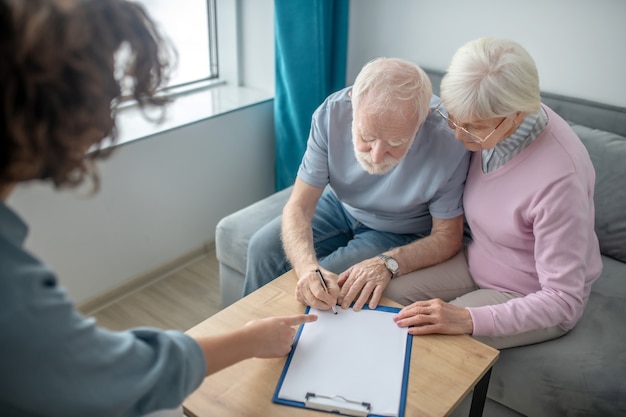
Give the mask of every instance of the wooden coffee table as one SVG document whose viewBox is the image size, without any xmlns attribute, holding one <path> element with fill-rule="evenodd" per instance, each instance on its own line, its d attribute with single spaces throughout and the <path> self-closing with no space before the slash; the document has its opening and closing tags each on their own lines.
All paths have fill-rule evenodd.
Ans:
<svg viewBox="0 0 626 417">
<path fill-rule="evenodd" d="M 428 335 L 413 337 L 405 416 L 445 416 L 455 409 L 470 390 L 474 389 L 470 416 L 482 416 L 491 369 L 498 356 L 498 351 L 467 336 Z M 207 377 L 199 388 L 187 398 L 183 404 L 186 415 L 192 417 L 234 416 L 245 417 L 299 417 L 328 416 L 333 414 L 307 409 L 291 407 L 272 403 L 272 397 L 286 360 L 286 357 L 276 359 L 249 359 Z M 187 333 L 194 336 L 216 335 L 238 328 L 253 319 L 303 313 L 305 307 L 294 298 L 296 278 L 294 273 L 290 271 L 192 328 Z M 397 307 L 402 307 L 391 300 L 383 299 L 380 304 Z"/>
</svg>

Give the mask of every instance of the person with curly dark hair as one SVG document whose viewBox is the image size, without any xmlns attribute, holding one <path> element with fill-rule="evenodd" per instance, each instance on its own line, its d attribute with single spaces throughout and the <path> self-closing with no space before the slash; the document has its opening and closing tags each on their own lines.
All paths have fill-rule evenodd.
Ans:
<svg viewBox="0 0 626 417">
<path fill-rule="evenodd" d="M 125 0 L 0 0 L 0 178 L 0 416 L 140 416 L 158 410 L 175 408 L 199 386 L 205 376 L 246 358 L 284 356 L 290 351 L 297 325 L 317 318 L 301 315 L 260 319 L 226 334 L 196 340 L 182 332 L 143 328 L 114 332 L 98 327 L 94 320 L 80 316 L 58 283 L 54 272 L 23 247 L 28 227 L 6 203 L 16 185 L 34 180 L 49 181 L 57 188 L 74 188 L 90 178 L 96 192 L 99 184 L 95 161 L 109 154 L 116 139 L 116 107 L 127 97 L 134 99 L 141 108 L 163 108 L 167 100 L 157 92 L 168 79 L 174 52 L 141 6 Z"/>
</svg>

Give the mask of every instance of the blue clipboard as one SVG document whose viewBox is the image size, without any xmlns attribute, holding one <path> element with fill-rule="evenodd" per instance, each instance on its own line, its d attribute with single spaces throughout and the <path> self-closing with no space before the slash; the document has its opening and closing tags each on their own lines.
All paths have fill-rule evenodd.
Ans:
<svg viewBox="0 0 626 417">
<path fill-rule="evenodd" d="M 279 397 L 286 377 L 298 348 L 298 344 L 304 328 L 307 324 L 299 326 L 293 347 L 287 359 L 276 387 L 272 400 L 274 403 L 301 408 L 308 408 L 340 415 L 355 416 L 384 417 L 377 414 L 371 414 L 372 405 L 365 399 L 347 398 L 337 393 L 329 393 L 307 392 L 301 402 Z M 401 392 L 397 416 L 403 417 L 405 413 L 407 388 L 410 365 L 410 359 L 412 343 L 412 335 L 408 334 L 406 342 L 404 362 L 402 371 Z M 399 312 L 400 308 L 384 306 L 378 306 L 375 310 L 393 314 Z M 311 309 L 307 307 L 304 314 L 309 314 Z M 366 304 L 362 311 L 369 310 Z M 341 314 L 342 310 L 338 312 Z"/>
</svg>

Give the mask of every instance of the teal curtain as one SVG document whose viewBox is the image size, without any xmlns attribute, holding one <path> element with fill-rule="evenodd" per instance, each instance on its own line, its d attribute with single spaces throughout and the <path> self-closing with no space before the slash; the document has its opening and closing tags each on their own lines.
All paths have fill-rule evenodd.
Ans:
<svg viewBox="0 0 626 417">
<path fill-rule="evenodd" d="M 275 0 L 275 44 L 276 66 L 276 87 L 274 105 L 276 153 L 276 191 L 281 190 L 293 184 L 300 162 L 305 150 L 313 112 L 329 94 L 344 87 L 345 83 L 349 4 L 349 0 Z"/>
</svg>

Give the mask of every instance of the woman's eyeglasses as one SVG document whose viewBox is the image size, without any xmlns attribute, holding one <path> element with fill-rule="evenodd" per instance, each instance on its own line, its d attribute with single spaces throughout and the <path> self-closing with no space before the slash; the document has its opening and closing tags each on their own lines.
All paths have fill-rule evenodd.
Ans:
<svg viewBox="0 0 626 417">
<path fill-rule="evenodd" d="M 459 129 L 464 133 L 471 139 L 478 143 L 483 143 L 487 141 L 495 132 L 502 124 L 508 117 L 505 117 L 496 125 L 488 135 L 483 138 L 480 136 L 471 132 L 465 128 L 459 125 L 451 119 L 440 110 L 440 103 L 433 109 L 446 120 L 448 124 L 451 129 Z"/>
</svg>

